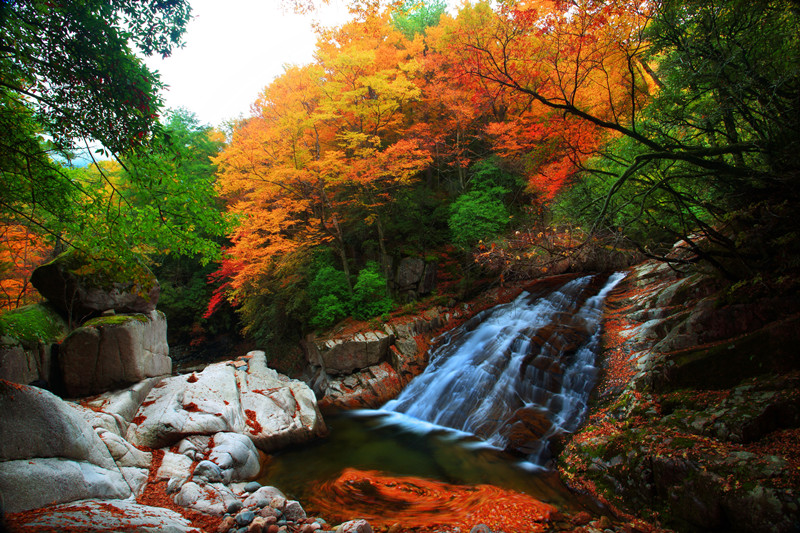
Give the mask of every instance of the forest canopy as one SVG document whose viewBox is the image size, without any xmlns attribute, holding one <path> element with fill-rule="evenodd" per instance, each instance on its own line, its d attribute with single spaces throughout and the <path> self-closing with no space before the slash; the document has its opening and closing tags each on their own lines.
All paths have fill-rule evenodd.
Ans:
<svg viewBox="0 0 800 533">
<path fill-rule="evenodd" d="M 385 8 L 372 3 L 355 4 L 356 19 L 337 28 L 320 28 L 314 62 L 289 66 L 261 92 L 249 117 L 236 121 L 227 137 L 198 123 L 188 111 L 160 117 L 159 81 L 128 48 L 165 55 L 178 45 L 189 14 L 186 2 L 94 1 L 79 6 L 43 3 L 2 4 L 3 46 L 3 122 L 9 132 L 2 149 L 3 214 L 7 240 L 31 233 L 57 247 L 65 243 L 95 251 L 120 249 L 145 255 L 162 266 L 175 292 L 175 309 L 189 309 L 184 299 L 205 300 L 214 288 L 203 319 L 197 311 L 205 301 L 192 301 L 197 324 L 229 305 L 237 307 L 245 330 L 260 342 L 287 339 L 352 315 L 368 320 L 422 296 L 399 290 L 396 266 L 407 257 L 439 265 L 443 280 L 460 277 L 456 295 L 487 270 L 502 279 L 549 272 L 543 257 L 569 261 L 576 249 L 621 249 L 667 260 L 673 244 L 682 239 L 701 259 L 734 282 L 791 240 L 800 150 L 800 16 L 795 2 L 687 1 L 510 0 L 467 3 L 452 12 L 441 2 L 405 2 Z M 118 157 L 85 170 L 71 168 L 50 155 L 55 150 L 65 155 L 79 137 L 97 140 Z M 205 291 L 186 278 L 180 255 L 197 262 L 196 273 L 209 274 L 202 262 L 218 258 Z M 735 233 L 745 219 L 770 230 L 759 249 Z M 84 46 L 89 38 L 102 40 L 107 49 Z M 60 70 L 62 56 L 73 62 Z M 766 211 L 778 218 L 760 220 Z M 34 47 L 37 37 L 49 46 Z"/>
</svg>

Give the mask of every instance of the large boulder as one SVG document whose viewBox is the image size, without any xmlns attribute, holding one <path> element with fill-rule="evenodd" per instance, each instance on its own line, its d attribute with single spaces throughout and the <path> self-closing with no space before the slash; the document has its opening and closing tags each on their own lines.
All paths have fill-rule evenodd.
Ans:
<svg viewBox="0 0 800 533">
<path fill-rule="evenodd" d="M 403 290 L 416 289 L 418 285 L 423 278 L 425 271 L 425 264 L 424 259 L 412 257 L 407 257 L 400 260 L 395 277 L 395 283 L 397 290 Z"/>
<path fill-rule="evenodd" d="M 0 491 L 3 495 L 5 512 L 13 513 L 36 509 L 56 503 L 63 503 L 90 498 L 113 499 L 123 499 L 131 496 L 132 492 L 126 480 L 117 468 L 107 469 L 85 461 L 76 461 L 59 458 L 35 458 L 0 462 Z"/>
<path fill-rule="evenodd" d="M 335 378 L 328 380 L 323 396 L 319 403 L 320 409 L 324 412 L 331 412 L 339 410 L 366 408 L 377 408 L 397 396 L 406 382 L 387 361 L 345 377 Z"/>
<path fill-rule="evenodd" d="M 162 313 L 153 311 L 147 314 L 103 316 L 93 319 L 73 331 L 61 344 L 60 363 L 67 395 L 72 397 L 87 396 L 131 385 L 147 378 L 171 374 L 172 362 L 168 355 L 168 346 L 166 338 L 166 319 Z"/>
<path fill-rule="evenodd" d="M 43 508 L 19 518 L 11 517 L 9 525 L 15 531 L 21 532 L 58 531 L 71 531 L 79 529 L 84 532 L 115 532 L 124 531 L 130 533 L 186 533 L 199 530 L 177 512 L 168 509 L 143 505 L 127 500 L 101 500 L 91 499 Z"/>
<path fill-rule="evenodd" d="M 0 492 L 7 512 L 18 512 L 41 507 L 55 502 L 59 503 L 85 498 L 125 498 L 131 495 L 130 486 L 116 464 L 106 444 L 75 408 L 51 393 L 41 389 L 0 380 L 0 436 Z"/>
<path fill-rule="evenodd" d="M 387 351 L 395 338 L 381 331 L 369 331 L 348 337 L 323 340 L 309 340 L 304 343 L 304 350 L 310 365 L 324 368 L 327 373 L 333 375 L 345 375 L 378 364 L 386 359 Z"/>
<path fill-rule="evenodd" d="M 171 445 L 190 435 L 212 435 L 222 432 L 241 433 L 250 438 L 259 449 L 268 452 L 289 444 L 305 442 L 326 433 L 325 425 L 319 412 L 313 392 L 302 382 L 290 379 L 267 367 L 265 353 L 252 352 L 242 360 L 209 365 L 201 372 L 164 379 L 150 393 L 142 404 L 127 431 L 127 439 L 135 445 L 157 448 Z"/>
<path fill-rule="evenodd" d="M 44 381 L 50 384 L 58 381 L 57 368 L 53 356 L 53 345 L 61 341 L 69 332 L 68 325 L 53 306 L 46 304 L 35 304 L 4 312 L 0 317 L 0 378 L 13 382 L 27 384 L 37 381 Z"/>
<path fill-rule="evenodd" d="M 117 262 L 106 260 L 90 259 L 80 252 L 72 251 L 62 254 L 52 261 L 35 269 L 31 276 L 31 284 L 60 311 L 74 322 L 79 323 L 89 317 L 96 316 L 107 310 L 114 310 L 118 313 L 149 313 L 155 309 L 160 293 L 160 287 L 153 273 L 141 262 L 125 265 L 124 269 Z"/>
</svg>

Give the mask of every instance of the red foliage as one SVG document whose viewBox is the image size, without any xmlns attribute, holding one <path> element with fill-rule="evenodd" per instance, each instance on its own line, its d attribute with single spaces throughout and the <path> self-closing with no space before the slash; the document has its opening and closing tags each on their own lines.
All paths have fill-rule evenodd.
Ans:
<svg viewBox="0 0 800 533">
<path fill-rule="evenodd" d="M 318 513 L 336 520 L 345 520 L 353 516 L 359 516 L 369 521 L 373 527 L 386 528 L 398 523 L 403 527 L 399 531 L 434 531 L 442 527 L 451 530 L 457 527 L 467 532 L 474 526 L 483 522 L 493 530 L 502 530 L 523 533 L 544 531 L 550 518 L 557 510 L 553 507 L 524 494 L 487 485 L 470 486 L 449 484 L 415 477 L 393 477 L 376 472 L 346 469 L 337 479 L 320 485 L 310 500 L 310 504 Z"/>
</svg>

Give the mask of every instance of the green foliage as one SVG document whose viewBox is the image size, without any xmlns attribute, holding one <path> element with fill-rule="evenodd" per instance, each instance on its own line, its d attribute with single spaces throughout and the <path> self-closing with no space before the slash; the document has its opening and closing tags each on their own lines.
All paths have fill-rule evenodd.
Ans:
<svg viewBox="0 0 800 533">
<path fill-rule="evenodd" d="M 444 0 L 404 0 L 392 16 L 392 25 L 408 39 L 413 39 L 416 34 L 425 34 L 426 28 L 437 25 L 441 16 L 446 11 L 447 5 Z"/>
<path fill-rule="evenodd" d="M 69 330 L 66 322 L 53 308 L 46 304 L 33 304 L 0 314 L 0 337 L 7 336 L 14 338 L 29 346 L 41 342 L 56 342 L 62 340 L 67 334 Z"/>
<path fill-rule="evenodd" d="M 525 188 L 527 184 L 525 180 L 519 176 L 511 173 L 501 167 L 501 160 L 497 157 L 491 157 L 477 162 L 470 168 L 471 176 L 469 182 L 469 189 L 475 191 L 483 191 L 498 187 L 506 188 L 508 192 L 518 192 Z"/>
<path fill-rule="evenodd" d="M 320 268 L 309 285 L 307 292 L 311 302 L 310 325 L 319 328 L 325 328 L 331 326 L 349 314 L 349 303 L 350 295 L 345 273 L 329 265 Z"/>
<path fill-rule="evenodd" d="M 0 6 L 0 46 L 3 50 L 0 66 L 4 81 L 0 86 L 0 98 L 23 102 L 36 111 L 37 120 L 62 148 L 72 147 L 77 140 L 87 138 L 95 139 L 112 151 L 121 153 L 142 142 L 155 124 L 160 105 L 158 76 L 147 69 L 143 61 L 129 48 L 129 42 L 146 55 L 157 53 L 167 56 L 175 46 L 179 46 L 190 14 L 190 5 L 185 1 L 88 0 L 79 2 L 47 2 L 43 0 L 29 0 L 24 2 L 3 2 Z"/>
<path fill-rule="evenodd" d="M 309 323 L 316 328 L 326 328 L 331 326 L 348 315 L 346 301 L 343 301 L 338 297 L 332 294 L 328 294 L 315 301 L 312 306 L 312 315 Z"/>
<path fill-rule="evenodd" d="M 375 263 L 370 263 L 360 271 L 356 282 L 353 288 L 351 303 L 353 316 L 358 319 L 365 320 L 382 314 L 392 310 L 393 302 L 389 294 L 385 277 L 381 274 L 379 265 Z"/>
<path fill-rule="evenodd" d="M 470 191 L 458 197 L 451 207 L 451 214 L 448 220 L 448 225 L 451 231 L 453 243 L 462 248 L 467 248 L 482 240 L 489 239 L 499 234 L 507 225 L 509 221 L 509 212 L 501 199 L 509 191 L 501 187 L 493 187 L 483 190 Z"/>
<path fill-rule="evenodd" d="M 218 237 L 225 234 L 226 224 L 215 203 L 214 170 L 207 157 L 216 153 L 222 141 L 214 139 L 210 128 L 201 126 L 185 112 L 174 112 L 163 126 L 158 121 L 161 104 L 158 74 L 150 72 L 130 46 L 147 55 L 155 53 L 166 55 L 179 45 L 191 9 L 186 1 L 89 0 L 80 2 L 33 1 L 0 3 L 0 46 L 4 50 L 0 62 L 0 127 L 5 132 L 0 138 L 0 223 L 25 225 L 60 249 L 71 245 L 91 260 L 113 259 L 120 266 L 133 264 L 135 256 L 171 252 L 214 258 L 219 254 Z M 117 155 L 117 162 L 106 160 L 87 168 L 73 168 L 64 163 L 74 156 L 68 150 L 99 143 L 104 156 Z"/>
</svg>

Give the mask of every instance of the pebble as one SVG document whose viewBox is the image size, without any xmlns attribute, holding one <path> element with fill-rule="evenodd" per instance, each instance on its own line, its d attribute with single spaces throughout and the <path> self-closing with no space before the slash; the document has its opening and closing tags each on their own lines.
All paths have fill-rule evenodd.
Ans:
<svg viewBox="0 0 800 533">
<path fill-rule="evenodd" d="M 261 489 L 261 485 L 260 483 L 256 481 L 252 481 L 252 482 L 247 483 L 244 488 L 245 492 L 251 493 L 256 492 L 260 487 Z"/>
<path fill-rule="evenodd" d="M 226 516 L 222 521 L 217 528 L 216 533 L 227 533 L 230 529 L 234 527 L 236 523 L 235 519 L 231 516 Z"/>
<path fill-rule="evenodd" d="M 239 526 L 246 526 L 250 524 L 254 519 L 256 514 L 249 510 L 245 510 L 237 514 L 235 518 L 236 522 Z"/>
<path fill-rule="evenodd" d="M 233 514 L 237 512 L 242 509 L 243 506 L 241 501 L 236 500 L 232 500 L 234 501 L 229 502 L 227 506 L 227 513 Z"/>
<path fill-rule="evenodd" d="M 250 524 L 247 529 L 247 533 L 262 533 L 264 528 L 266 525 L 266 519 L 257 515 Z"/>
<path fill-rule="evenodd" d="M 283 513 L 287 521 L 292 521 L 297 522 L 297 521 L 306 519 L 307 515 L 299 502 L 294 500 L 287 501 L 283 510 Z"/>
</svg>

